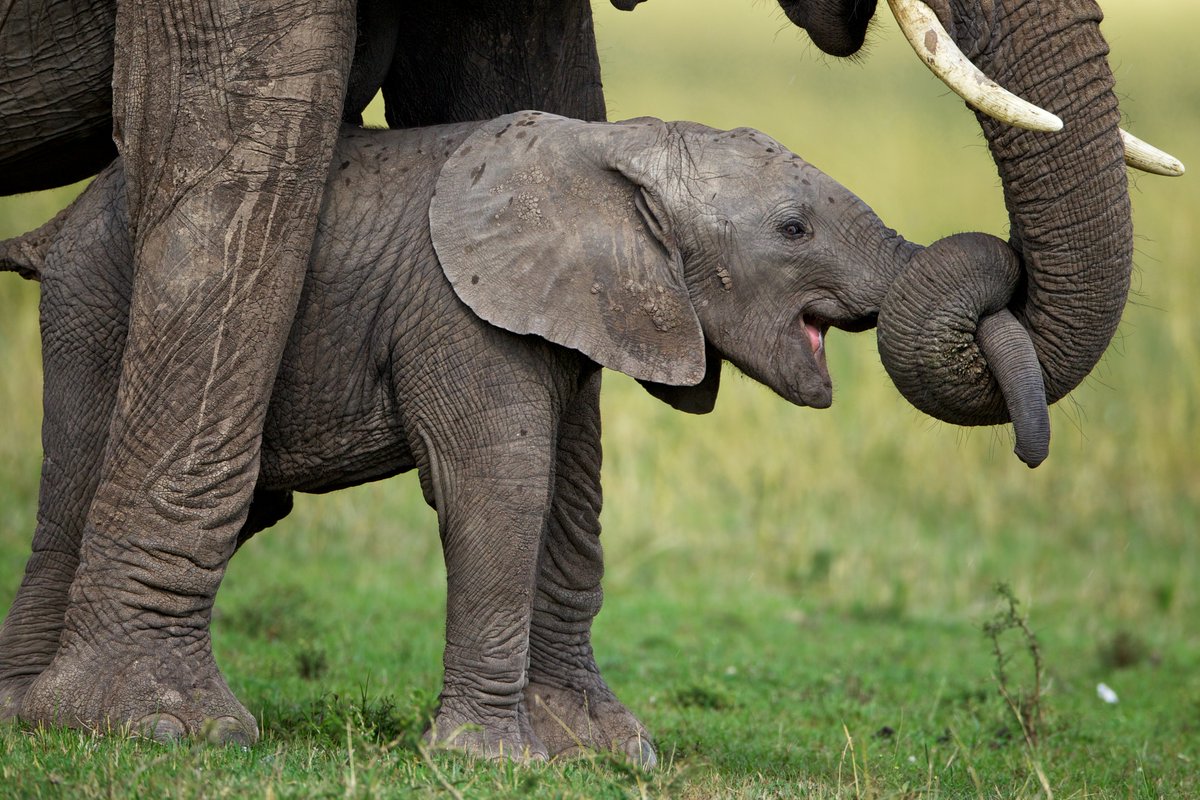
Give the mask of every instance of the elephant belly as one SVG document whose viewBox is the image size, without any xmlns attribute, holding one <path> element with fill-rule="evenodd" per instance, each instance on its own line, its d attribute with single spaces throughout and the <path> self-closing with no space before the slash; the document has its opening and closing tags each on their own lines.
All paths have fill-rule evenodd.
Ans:
<svg viewBox="0 0 1200 800">
<path fill-rule="evenodd" d="M 112 73 L 116 3 L 105 0 L 12 0 L 0 4 L 0 117 L 4 124 L 4 135 L 0 141 L 0 194 L 8 195 L 62 186 L 95 174 L 118 155 L 112 140 Z"/>
<path fill-rule="evenodd" d="M 258 485 L 263 488 L 277 490 L 293 490 L 314 493 L 327 492 L 389 477 L 413 469 L 414 463 L 405 432 L 394 419 L 385 419 L 381 412 L 351 416 L 314 408 L 285 410 L 273 398 L 264 429 Z"/>
<path fill-rule="evenodd" d="M 286 447 L 267 430 L 263 436 L 262 468 L 259 473 L 258 486 L 270 489 L 292 489 L 297 492 L 330 492 L 404 473 L 414 467 L 413 458 L 402 438 L 393 439 L 387 443 L 354 443 L 347 441 L 340 447 Z"/>
</svg>

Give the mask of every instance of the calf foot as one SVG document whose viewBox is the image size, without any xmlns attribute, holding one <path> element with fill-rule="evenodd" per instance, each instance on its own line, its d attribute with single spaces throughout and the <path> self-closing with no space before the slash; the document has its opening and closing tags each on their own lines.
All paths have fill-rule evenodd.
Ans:
<svg viewBox="0 0 1200 800">
<path fill-rule="evenodd" d="M 58 637 L 61 631 L 61 616 L 57 626 L 50 626 L 35 633 L 27 625 L 16 631 L 17 626 L 6 623 L 0 630 L 0 723 L 14 720 L 22 714 L 24 699 L 35 680 L 51 663 L 58 647 Z"/>
<path fill-rule="evenodd" d="M 0 679 L 0 724 L 13 721 L 20 715 L 24 697 L 35 675 L 21 679 Z"/>
<path fill-rule="evenodd" d="M 24 698 L 33 682 L 52 662 L 58 651 L 63 630 L 67 593 L 77 562 L 70 554 L 65 556 L 50 550 L 34 550 L 27 563 L 26 573 L 0 630 L 0 722 L 13 720 L 20 716 Z"/>
<path fill-rule="evenodd" d="M 542 740 L 553 757 L 574 757 L 584 755 L 589 751 L 615 752 L 642 769 L 653 769 L 657 764 L 657 756 L 649 733 L 639 720 L 622 704 L 599 676 L 588 675 L 570 688 L 531 680 L 525 690 L 525 700 L 534 732 Z"/>
<path fill-rule="evenodd" d="M 14 721 L 21 716 L 25 696 L 35 680 L 46 668 L 52 660 L 56 648 L 46 653 L 40 652 L 40 648 L 36 648 L 32 651 L 16 648 L 10 637 L 3 635 L 7 632 L 0 628 L 0 723 Z"/>
<path fill-rule="evenodd" d="M 237 701 L 220 674 L 207 647 L 189 648 L 167 639 L 148 649 L 121 648 L 113 651 L 64 644 L 50 666 L 34 680 L 24 698 L 20 712 L 22 719 L 30 722 L 144 736 L 164 743 L 189 738 L 220 744 L 252 745 L 259 734 L 254 717 Z"/>
<path fill-rule="evenodd" d="M 549 756 L 546 746 L 535 733 L 524 703 L 518 704 L 515 711 L 508 709 L 499 714 L 479 708 L 471 708 L 469 704 L 448 703 L 444 700 L 431 728 L 425 735 L 426 742 L 440 748 L 461 751 L 469 755 L 487 760 L 509 760 L 520 763 L 547 761 Z"/>
</svg>

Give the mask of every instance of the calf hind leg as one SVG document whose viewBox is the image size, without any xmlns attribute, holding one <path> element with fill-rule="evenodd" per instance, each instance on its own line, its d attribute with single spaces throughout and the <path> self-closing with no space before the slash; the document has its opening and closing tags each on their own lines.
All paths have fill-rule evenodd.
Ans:
<svg viewBox="0 0 1200 800">
<path fill-rule="evenodd" d="M 29 686 L 48 667 L 58 650 L 70 586 L 78 566 L 80 542 L 88 508 L 95 492 L 117 388 L 126 327 L 125 310 L 128 306 L 127 270 L 101 260 L 123 258 L 119 248 L 109 251 L 102 248 L 70 251 L 83 262 L 49 270 L 42 283 L 42 342 L 44 379 L 43 460 L 36 529 L 23 579 L 0 631 L 0 720 L 19 715 Z M 97 253 L 97 260 L 85 256 L 86 252 Z M 111 198 L 120 187 L 104 194 Z"/>
<path fill-rule="evenodd" d="M 531 624 L 529 681 L 524 694 L 534 730 L 554 757 L 576 755 L 588 750 L 616 751 L 640 767 L 652 768 L 658 761 L 646 727 L 616 698 L 599 672 L 590 640 L 592 620 L 601 607 L 603 566 L 599 516 L 601 505 L 600 469 L 601 457 L 599 400 L 600 374 L 598 370 L 587 379 L 559 427 L 554 496 L 541 551 Z"/>
</svg>

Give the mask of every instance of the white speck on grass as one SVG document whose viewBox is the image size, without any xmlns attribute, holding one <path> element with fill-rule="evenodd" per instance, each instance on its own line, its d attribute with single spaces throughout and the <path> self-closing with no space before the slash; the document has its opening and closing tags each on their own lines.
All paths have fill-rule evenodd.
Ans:
<svg viewBox="0 0 1200 800">
<path fill-rule="evenodd" d="M 1110 704 L 1116 704 L 1119 700 L 1117 693 L 1105 683 L 1102 682 L 1097 685 L 1096 689 L 1098 697 L 1104 702 Z"/>
</svg>

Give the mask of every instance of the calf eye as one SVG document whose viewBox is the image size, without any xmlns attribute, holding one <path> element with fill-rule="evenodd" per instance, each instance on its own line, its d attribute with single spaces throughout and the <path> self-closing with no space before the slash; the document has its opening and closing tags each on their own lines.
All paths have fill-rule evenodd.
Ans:
<svg viewBox="0 0 1200 800">
<path fill-rule="evenodd" d="M 796 219 L 789 219 L 781 224 L 779 229 L 782 235 L 786 238 L 794 240 L 806 238 L 811 233 L 803 221 Z"/>
</svg>

